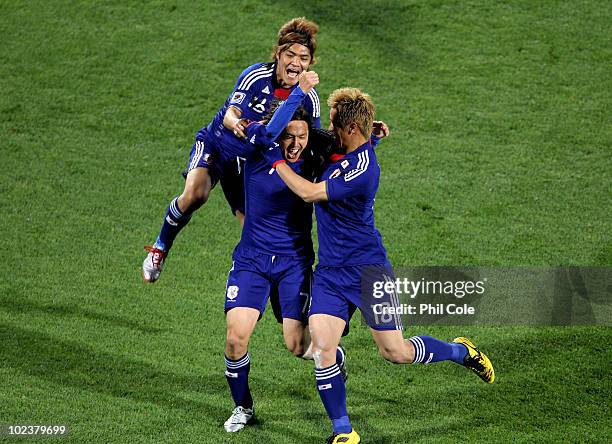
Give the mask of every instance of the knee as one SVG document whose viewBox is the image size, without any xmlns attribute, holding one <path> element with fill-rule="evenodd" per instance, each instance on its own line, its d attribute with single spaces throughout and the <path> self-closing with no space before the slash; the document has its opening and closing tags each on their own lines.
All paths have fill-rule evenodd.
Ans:
<svg viewBox="0 0 612 444">
<path fill-rule="evenodd" d="M 233 359 L 237 359 L 243 356 L 246 352 L 248 345 L 249 339 L 247 335 L 241 334 L 234 330 L 230 329 L 227 333 L 226 342 L 226 353 L 228 358 Z"/>
<path fill-rule="evenodd" d="M 299 340 L 295 338 L 285 338 L 285 343 L 288 351 L 290 351 L 293 355 L 297 357 L 301 357 L 304 353 L 304 348 L 303 343 Z"/>
<path fill-rule="evenodd" d="M 185 212 L 192 212 L 199 208 L 208 201 L 209 194 L 210 190 L 206 189 L 206 187 L 189 187 L 191 188 L 186 188 L 181 196 L 181 209 Z"/>
<path fill-rule="evenodd" d="M 324 367 L 328 367 L 336 362 L 336 347 L 332 347 L 327 345 L 328 344 L 317 343 L 313 341 L 312 348 L 312 357 L 315 362 L 316 367 L 320 368 Z"/>
<path fill-rule="evenodd" d="M 287 350 L 291 352 L 294 356 L 298 357 L 302 357 L 305 351 L 305 343 L 304 345 L 305 337 L 304 330 L 302 326 L 297 326 L 293 327 L 288 325 L 283 324 L 283 336 L 284 340 Z"/>
</svg>

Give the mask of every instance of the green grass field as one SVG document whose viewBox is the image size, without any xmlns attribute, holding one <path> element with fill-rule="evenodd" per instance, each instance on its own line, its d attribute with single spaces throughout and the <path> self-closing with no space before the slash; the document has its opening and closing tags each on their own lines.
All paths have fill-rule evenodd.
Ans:
<svg viewBox="0 0 612 444">
<path fill-rule="evenodd" d="M 612 130 L 610 4 L 596 1 L 356 1 L 348 3 L 325 1 L 103 1 L 93 2 L 0 0 L 0 120 L 1 148 L 0 211 L 4 262 L 0 274 L 0 424 L 29 423 L 69 425 L 69 442 L 322 443 L 330 428 L 314 386 L 312 363 L 295 360 L 283 347 L 280 329 L 269 313 L 260 323 L 251 344 L 253 390 L 259 417 L 255 426 L 230 437 L 221 428 L 232 407 L 223 373 L 224 285 L 239 231 L 219 189 L 178 238 L 160 282 L 146 287 L 139 276 L 144 244 L 154 241 L 168 201 L 182 190 L 184 169 L 195 132 L 212 118 L 244 67 L 268 58 L 278 28 L 291 17 L 304 15 L 320 24 L 318 64 L 322 100 L 337 86 L 357 86 L 370 93 L 393 133 L 380 152 L 381 185 L 377 200 L 377 221 L 393 265 L 591 265 L 612 266 Z M 349 412 L 365 443 L 448 442 L 608 442 L 612 433 L 611 327 L 463 327 L 408 328 L 407 334 L 422 333 L 449 339 L 460 334 L 472 337 L 493 358 L 499 379 L 490 387 L 458 366 L 399 367 L 381 360 L 366 328 L 356 320 L 346 341 L 351 372 L 348 390 Z"/>
</svg>

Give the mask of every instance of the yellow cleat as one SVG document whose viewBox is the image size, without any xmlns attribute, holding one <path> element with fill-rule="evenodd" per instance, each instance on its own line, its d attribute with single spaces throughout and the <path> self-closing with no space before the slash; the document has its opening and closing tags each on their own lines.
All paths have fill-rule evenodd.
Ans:
<svg viewBox="0 0 612 444">
<path fill-rule="evenodd" d="M 464 345 L 467 349 L 468 353 L 464 360 L 464 366 L 470 369 L 474 372 L 484 381 L 491 384 L 495 381 L 495 374 L 493 366 L 489 358 L 476 347 L 469 339 L 462 337 L 458 337 L 453 340 L 454 343 L 458 343 Z"/>
<path fill-rule="evenodd" d="M 338 434 L 334 434 L 327 439 L 326 443 L 329 444 L 341 443 L 342 444 L 360 444 L 360 437 L 358 433 L 353 429 L 349 434 L 342 433 Z"/>
</svg>

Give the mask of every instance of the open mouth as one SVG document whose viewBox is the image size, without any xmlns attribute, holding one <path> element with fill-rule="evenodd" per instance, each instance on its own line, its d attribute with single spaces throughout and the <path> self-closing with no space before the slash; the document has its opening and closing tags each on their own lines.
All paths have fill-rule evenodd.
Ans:
<svg viewBox="0 0 612 444">
<path fill-rule="evenodd" d="M 297 160 L 299 156 L 301 149 L 300 151 L 299 147 L 291 147 L 293 148 L 288 148 L 286 151 L 286 156 L 287 160 Z"/>
<path fill-rule="evenodd" d="M 288 79 L 293 80 L 297 80 L 298 77 L 300 73 L 300 71 L 301 70 L 289 67 L 286 70 L 287 75 Z"/>
</svg>

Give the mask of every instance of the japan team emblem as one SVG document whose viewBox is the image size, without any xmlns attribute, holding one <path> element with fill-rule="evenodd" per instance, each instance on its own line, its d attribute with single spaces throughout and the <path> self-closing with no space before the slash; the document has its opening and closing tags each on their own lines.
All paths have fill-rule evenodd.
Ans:
<svg viewBox="0 0 612 444">
<path fill-rule="evenodd" d="M 227 288 L 227 292 L 226 295 L 229 300 L 233 300 L 238 296 L 239 288 L 240 287 L 233 285 L 235 286 L 230 286 Z"/>
</svg>

